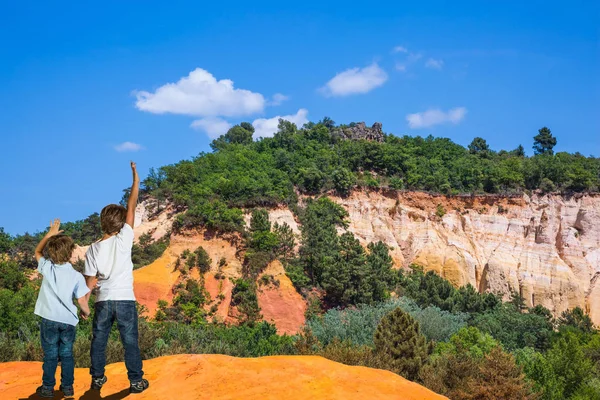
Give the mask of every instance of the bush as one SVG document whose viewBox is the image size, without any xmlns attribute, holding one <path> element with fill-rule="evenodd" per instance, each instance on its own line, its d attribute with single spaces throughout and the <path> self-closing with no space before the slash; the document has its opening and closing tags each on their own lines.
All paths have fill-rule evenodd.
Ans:
<svg viewBox="0 0 600 400">
<path fill-rule="evenodd" d="M 238 318 L 241 323 L 246 323 L 253 324 L 261 318 L 256 292 L 256 286 L 254 282 L 249 280 L 240 278 L 234 281 L 234 287 L 232 293 L 232 298 L 231 305 L 236 307 L 240 314 Z"/>
<path fill-rule="evenodd" d="M 340 168 L 333 171 L 332 177 L 334 186 L 337 192 L 343 195 L 347 195 L 351 190 L 356 183 L 356 179 L 352 172 L 345 168 Z"/>
<path fill-rule="evenodd" d="M 184 214 L 178 216 L 173 225 L 174 231 L 180 231 L 186 229 L 191 229 L 203 226 L 208 229 L 220 232 L 242 232 L 244 225 L 243 214 L 241 210 L 237 208 L 229 208 L 226 203 L 219 200 L 204 201 L 187 210 Z"/>
<path fill-rule="evenodd" d="M 452 314 L 434 307 L 422 309 L 411 300 L 407 298 L 399 298 L 372 305 L 360 305 L 356 307 L 343 309 L 331 309 L 321 316 L 317 315 L 307 319 L 306 326 L 321 344 L 327 345 L 337 338 L 341 341 L 349 341 L 357 345 L 364 345 L 373 346 L 373 337 L 377 327 L 383 317 L 398 307 L 412 316 L 420 324 L 421 332 L 428 340 L 441 341 L 447 340 L 460 329 L 466 325 L 467 314 Z"/>
<path fill-rule="evenodd" d="M 195 250 L 196 260 L 196 265 L 199 269 L 199 270 L 202 274 L 207 272 L 211 269 L 212 260 L 205 249 L 203 247 L 199 247 Z"/>
<path fill-rule="evenodd" d="M 496 345 L 481 357 L 476 357 L 471 353 L 462 351 L 445 353 L 421 370 L 420 377 L 424 385 L 435 392 L 445 395 L 454 400 L 489 399 L 493 400 L 516 399 L 534 399 L 538 398 L 531 385 L 526 379 L 520 367 L 516 365 L 514 357 Z"/>
<path fill-rule="evenodd" d="M 15 292 L 28 282 L 28 279 L 25 275 L 19 264 L 15 261 L 11 260 L 4 260 L 0 253 L 0 290 L 5 289 Z"/>
<path fill-rule="evenodd" d="M 530 347 L 540 350 L 546 350 L 549 346 L 553 328 L 552 324 L 546 317 L 532 313 L 520 313 L 512 304 L 505 304 L 490 311 L 476 316 L 472 322 L 472 325 L 477 327 L 483 332 L 489 333 L 501 343 L 506 349 L 511 351 L 519 348 Z"/>
</svg>

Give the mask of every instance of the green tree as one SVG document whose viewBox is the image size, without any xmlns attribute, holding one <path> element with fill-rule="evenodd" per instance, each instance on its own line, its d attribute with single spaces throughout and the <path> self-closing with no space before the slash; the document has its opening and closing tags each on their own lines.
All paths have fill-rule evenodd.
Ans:
<svg viewBox="0 0 600 400">
<path fill-rule="evenodd" d="M 538 130 L 538 134 L 534 138 L 534 143 L 533 148 L 535 154 L 543 154 L 552 155 L 554 154 L 553 149 L 557 143 L 557 139 L 552 135 L 550 129 L 544 127 Z"/>
<path fill-rule="evenodd" d="M 399 374 L 408 379 L 415 380 L 418 376 L 420 369 L 425 363 L 431 351 L 431 345 L 420 332 L 419 324 L 407 313 L 398 308 L 383 318 L 378 326 L 374 337 L 375 351 L 382 364 L 392 371 Z"/>
<path fill-rule="evenodd" d="M 209 271 L 211 267 L 212 260 L 205 249 L 201 246 L 194 251 L 196 255 L 196 265 L 199 269 L 201 273 L 205 273 Z"/>
<path fill-rule="evenodd" d="M 330 118 L 326 116 L 323 119 L 318 122 L 318 124 L 320 124 L 331 130 L 335 127 L 335 122 Z"/>
<path fill-rule="evenodd" d="M 344 306 L 350 304 L 369 303 L 373 301 L 372 293 L 369 286 L 367 279 L 366 257 L 364 249 L 352 233 L 347 232 L 340 236 L 338 250 L 336 255 L 329 258 L 325 264 L 322 275 L 321 283 L 326 293 L 326 299 L 333 305 L 340 305 Z"/>
<path fill-rule="evenodd" d="M 584 348 L 579 338 L 572 332 L 567 332 L 559 337 L 554 343 L 552 347 L 546 354 L 546 358 L 554 374 L 562 384 L 564 388 L 562 395 L 567 398 L 576 393 L 580 386 L 593 377 L 594 372 L 593 365 L 590 359 L 584 355 Z"/>
<path fill-rule="evenodd" d="M 513 350 L 526 347 L 531 347 L 542 351 L 548 349 L 553 330 L 552 323 L 544 316 L 537 315 L 533 313 L 521 313 L 511 304 L 506 303 L 494 309 L 478 315 L 473 319 L 472 324 L 477 327 L 483 332 L 488 333 L 501 342 L 504 347 L 508 350 Z"/>
<path fill-rule="evenodd" d="M 271 224 L 269 220 L 269 215 L 266 209 L 255 209 L 252 211 L 250 225 L 250 231 L 254 233 L 255 232 L 269 232 L 271 229 Z"/>
<path fill-rule="evenodd" d="M 343 195 L 347 195 L 351 190 L 355 184 L 356 180 L 354 174 L 346 168 L 340 168 L 333 171 L 332 177 L 335 189 L 339 193 Z"/>
<path fill-rule="evenodd" d="M 252 142 L 252 137 L 254 130 L 252 125 L 243 122 L 244 126 L 236 125 L 228 130 L 224 137 L 227 143 L 243 144 L 246 145 Z M 252 127 L 252 130 L 247 128 Z"/>
<path fill-rule="evenodd" d="M 3 259 L 3 255 L 0 255 L 0 289 L 8 289 L 14 292 L 16 292 L 24 285 L 28 282 L 28 278 L 21 269 L 19 265 L 16 261 L 9 259 Z"/>
<path fill-rule="evenodd" d="M 517 157 L 525 157 L 525 151 L 524 147 L 520 144 L 516 149 L 512 151 L 512 154 Z"/>
<path fill-rule="evenodd" d="M 338 244 L 338 237 L 336 227 L 341 226 L 345 226 L 345 219 L 348 214 L 343 208 L 325 197 L 316 200 L 308 200 L 306 206 L 301 215 L 301 241 L 302 245 L 299 250 L 299 262 L 314 286 L 321 282 L 321 276 L 326 265 L 337 254 Z"/>
<path fill-rule="evenodd" d="M 9 234 L 5 232 L 3 227 L 0 227 L 0 254 L 4 253 L 8 253 L 11 248 L 12 248 L 13 244 L 12 238 Z"/>
<path fill-rule="evenodd" d="M 477 137 L 473 139 L 473 141 L 469 144 L 468 148 L 470 153 L 482 156 L 484 156 L 488 154 L 490 150 L 486 140 L 480 137 Z"/>
<path fill-rule="evenodd" d="M 572 308 L 574 309 L 564 311 L 561 315 L 558 321 L 559 326 L 569 326 L 580 330 L 586 333 L 592 333 L 594 330 L 593 323 L 589 315 L 585 314 L 583 310 L 579 307 Z"/>
<path fill-rule="evenodd" d="M 253 324 L 260 320 L 261 316 L 256 293 L 256 284 L 249 280 L 240 278 L 234 281 L 234 288 L 232 292 L 232 305 L 236 307 L 240 314 L 238 318 L 241 323 Z"/>
<path fill-rule="evenodd" d="M 389 248 L 383 242 L 379 241 L 374 243 L 372 242 L 367 245 L 368 253 L 366 257 L 367 280 L 371 299 L 375 302 L 380 302 L 389 298 L 391 289 L 394 288 L 397 281 L 397 275 L 393 269 L 393 262 L 392 258 L 389 254 Z"/>
<path fill-rule="evenodd" d="M 289 259 L 294 256 L 294 251 L 296 243 L 296 236 L 293 231 L 291 227 L 284 221 L 281 225 L 276 222 L 273 226 L 274 233 L 277 239 L 278 245 L 277 253 L 285 259 Z"/>
<path fill-rule="evenodd" d="M 241 122 L 239 126 L 249 132 L 253 133 L 255 132 L 255 128 L 254 127 L 251 123 L 247 122 Z"/>
</svg>

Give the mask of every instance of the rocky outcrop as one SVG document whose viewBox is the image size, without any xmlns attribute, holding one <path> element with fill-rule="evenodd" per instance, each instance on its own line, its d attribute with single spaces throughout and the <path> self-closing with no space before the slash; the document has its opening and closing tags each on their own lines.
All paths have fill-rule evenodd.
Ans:
<svg viewBox="0 0 600 400">
<path fill-rule="evenodd" d="M 109 364 L 106 368 L 107 382 L 102 389 L 102 398 L 121 399 L 125 398 L 146 399 L 217 399 L 224 400 L 243 399 L 252 400 L 285 399 L 289 400 L 312 399 L 356 399 L 441 400 L 446 398 L 390 372 L 363 367 L 352 367 L 314 356 L 279 356 L 255 358 L 238 358 L 221 355 L 186 355 L 164 356 L 144 362 L 145 377 L 151 384 L 147 391 L 129 396 L 127 374 L 124 363 Z M 40 383 L 42 362 L 10 362 L 0 364 L 0 399 L 36 398 L 35 389 Z M 76 368 L 74 381 L 75 398 L 100 398 L 97 393 L 89 389 L 90 378 L 88 369 Z M 60 371 L 56 380 L 60 383 Z"/>
<path fill-rule="evenodd" d="M 364 122 L 360 122 L 351 126 L 340 128 L 335 131 L 335 134 L 344 139 L 351 140 L 360 140 L 362 139 L 371 141 L 382 142 L 384 141 L 384 135 L 382 129 L 382 124 L 376 121 L 371 128 L 367 128 Z"/>
</svg>

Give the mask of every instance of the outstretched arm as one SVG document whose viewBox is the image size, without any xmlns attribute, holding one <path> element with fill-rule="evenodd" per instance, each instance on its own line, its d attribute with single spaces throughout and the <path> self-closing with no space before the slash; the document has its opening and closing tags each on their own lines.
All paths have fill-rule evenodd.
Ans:
<svg viewBox="0 0 600 400">
<path fill-rule="evenodd" d="M 43 256 L 43 251 L 46 245 L 49 238 L 55 235 L 62 233 L 64 231 L 59 230 L 60 226 L 60 219 L 56 219 L 50 223 L 50 229 L 38 244 L 35 250 L 35 257 L 38 262 Z"/>
<path fill-rule="evenodd" d="M 133 177 L 133 181 L 127 205 L 127 210 L 126 223 L 133 228 L 134 223 L 135 219 L 135 210 L 137 205 L 139 190 L 139 177 L 137 171 L 135 162 L 131 161 L 131 166 Z"/>
<path fill-rule="evenodd" d="M 89 293 L 78 299 L 78 303 L 80 306 L 81 311 L 80 316 L 81 314 L 82 319 L 87 320 L 90 314 L 90 310 L 88 302 L 89 300 Z"/>
</svg>

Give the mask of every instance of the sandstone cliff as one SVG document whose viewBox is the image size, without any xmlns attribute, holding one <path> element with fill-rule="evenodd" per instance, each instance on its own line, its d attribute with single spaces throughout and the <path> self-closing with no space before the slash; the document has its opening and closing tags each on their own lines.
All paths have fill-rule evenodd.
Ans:
<svg viewBox="0 0 600 400">
<path fill-rule="evenodd" d="M 279 356 L 256 358 L 237 358 L 220 355 L 175 355 L 144 361 L 145 376 L 150 382 L 150 388 L 143 393 L 129 396 L 127 375 L 124 363 L 109 364 L 106 369 L 108 380 L 101 392 L 103 398 L 168 399 L 243 399 L 252 400 L 285 399 L 289 400 L 302 399 L 358 399 L 392 399 L 421 400 L 446 398 L 390 372 L 362 367 L 352 367 L 314 356 Z M 41 381 L 41 362 L 9 362 L 0 364 L 0 399 L 30 398 Z M 75 373 L 75 398 L 100 398 L 89 390 L 90 378 L 88 369 L 76 368 Z M 60 381 L 59 371 L 56 382 Z"/>
<path fill-rule="evenodd" d="M 528 306 L 540 304 L 548 308 L 556 315 L 567 309 L 578 306 L 589 312 L 596 325 L 600 323 L 600 195 L 582 195 L 567 197 L 555 195 L 507 197 L 456 197 L 434 196 L 422 193 L 392 193 L 385 195 L 375 192 L 356 192 L 347 198 L 333 198 L 349 212 L 349 229 L 364 243 L 381 240 L 393 248 L 392 254 L 397 266 L 405 266 L 414 263 L 436 272 L 458 286 L 470 283 L 481 291 L 501 292 L 508 298 L 511 291 L 520 292 Z"/>
</svg>

